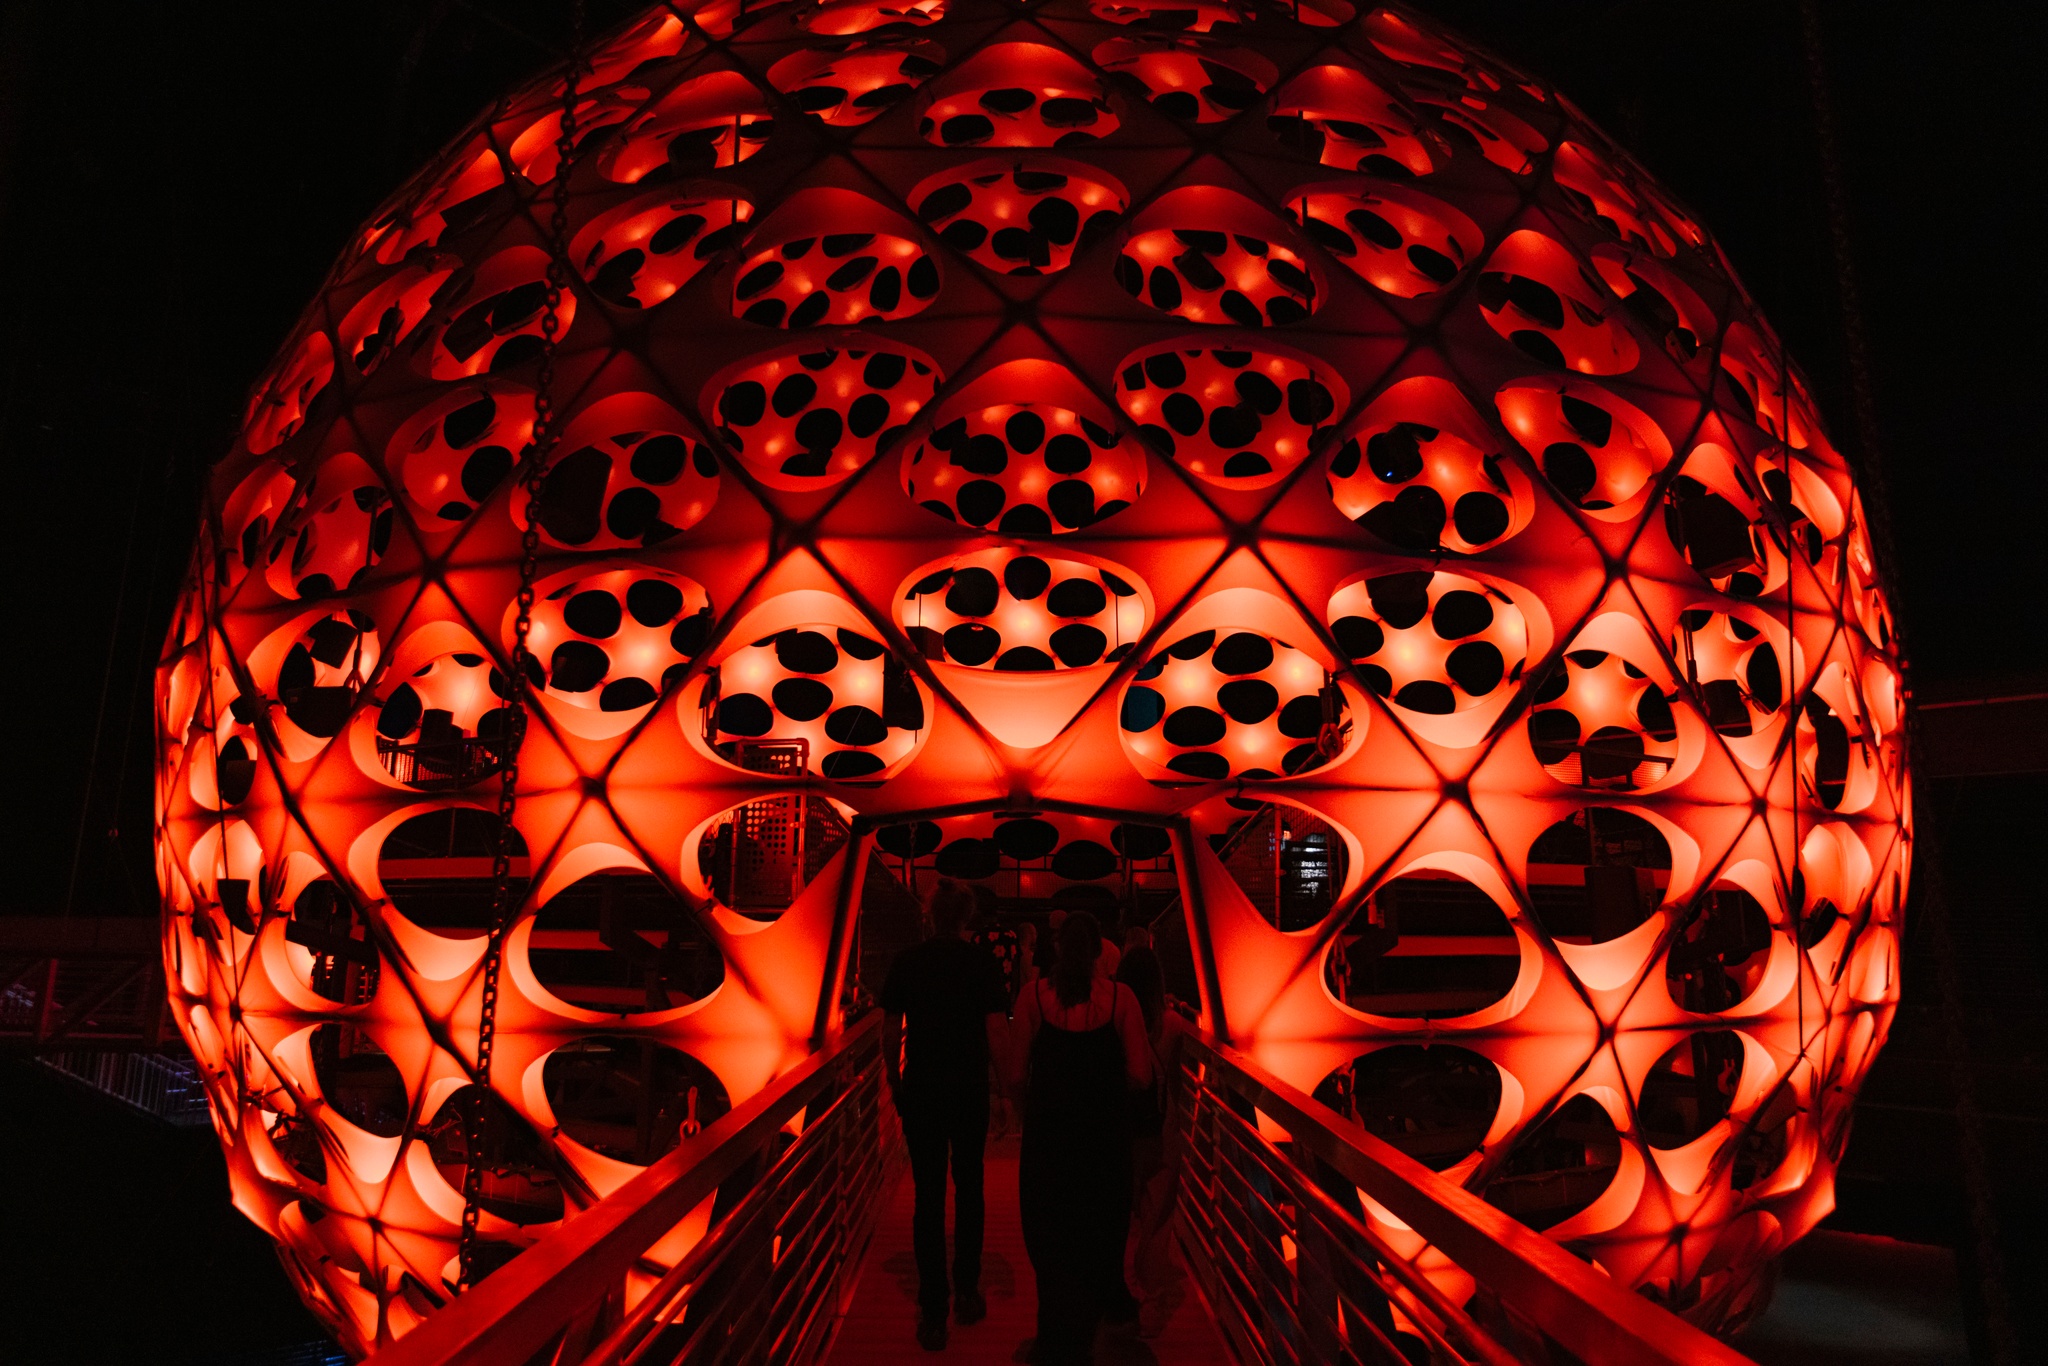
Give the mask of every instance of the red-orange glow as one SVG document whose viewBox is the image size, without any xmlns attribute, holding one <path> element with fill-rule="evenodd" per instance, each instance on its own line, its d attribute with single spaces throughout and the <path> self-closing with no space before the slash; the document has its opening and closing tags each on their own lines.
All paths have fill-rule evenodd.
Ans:
<svg viewBox="0 0 2048 1366">
<path fill-rule="evenodd" d="M 562 86 L 554 75 L 508 97 L 366 225 L 252 397 L 242 434 L 215 472 L 199 545 L 157 678 L 159 852 L 173 1013 L 204 1070 L 238 1206 L 278 1241 L 299 1290 L 352 1351 L 400 1336 L 452 1293 L 465 1168 L 457 1097 L 470 1085 L 523 534 L 539 532 L 515 862 L 491 1083 L 516 1148 L 487 1183 L 480 1234 L 495 1256 L 524 1246 L 802 1058 L 840 1000 L 834 920 L 875 866 L 1076 905 L 1183 906 L 1209 1023 L 1261 1061 L 1641 1289 L 1712 1325 L 1747 1313 L 1764 1263 L 1828 1212 L 1853 1097 L 1891 1021 L 1910 842 L 1899 659 L 1857 492 L 1804 387 L 1709 235 L 1557 95 L 1406 13 L 1348 6 L 1057 0 L 993 31 L 934 0 L 718 3 L 650 11 L 598 44 L 577 105 L 554 402 L 564 425 L 529 498 L 512 477 L 533 436 Z M 1376 1229 L 1458 1294 L 1470 1282 L 1376 1206 Z M 643 1121 L 611 1086 L 630 1057 L 665 1098 Z M 702 1233 L 707 1208 L 656 1250 L 669 1263 Z"/>
</svg>

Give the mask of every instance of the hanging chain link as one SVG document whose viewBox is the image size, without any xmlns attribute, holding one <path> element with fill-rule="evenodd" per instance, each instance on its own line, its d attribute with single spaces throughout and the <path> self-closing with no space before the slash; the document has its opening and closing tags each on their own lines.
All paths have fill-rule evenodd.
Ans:
<svg viewBox="0 0 2048 1366">
<path fill-rule="evenodd" d="M 525 512 L 513 646 L 510 653 L 497 806 L 499 822 L 493 860 L 493 894 L 483 974 L 473 1092 L 464 1114 L 465 1163 L 463 1216 L 459 1246 L 459 1288 L 466 1291 L 477 1282 L 476 1247 L 485 1160 L 485 1134 L 504 937 L 516 906 L 512 883 L 519 762 L 526 727 L 531 658 L 529 650 L 540 535 L 537 499 L 548 456 L 559 438 L 560 414 L 554 400 L 555 367 L 560 331 L 560 308 L 569 277 L 568 252 L 569 177 L 575 146 L 577 103 L 583 61 L 584 7 L 580 0 L 572 5 L 571 61 L 565 76 L 549 232 L 549 257 L 541 330 L 543 346 L 538 363 L 532 434 L 518 477 L 517 493 L 524 496 Z"/>
</svg>

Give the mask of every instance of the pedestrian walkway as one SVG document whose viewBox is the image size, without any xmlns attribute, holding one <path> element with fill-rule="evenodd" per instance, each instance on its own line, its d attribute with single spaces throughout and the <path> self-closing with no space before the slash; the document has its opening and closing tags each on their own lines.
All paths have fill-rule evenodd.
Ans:
<svg viewBox="0 0 2048 1366">
<path fill-rule="evenodd" d="M 987 1217 L 982 1288 L 988 1304 L 988 1318 L 973 1327 L 952 1326 L 949 1347 L 942 1353 L 925 1353 L 915 1342 L 917 1276 L 911 1241 L 912 1185 L 907 1176 L 896 1184 L 869 1248 L 853 1300 L 829 1360 L 833 1366 L 914 1366 L 915 1362 L 991 1364 L 1022 1361 L 1022 1347 L 1034 1335 L 1036 1298 L 1031 1268 L 1024 1248 L 1018 1204 L 1018 1141 L 1014 1138 L 991 1140 L 986 1167 Z M 1202 1303 L 1190 1290 L 1161 1337 L 1147 1342 L 1130 1333 L 1103 1332 L 1095 1357 L 1100 1366 L 1227 1366 L 1230 1360 Z"/>
</svg>

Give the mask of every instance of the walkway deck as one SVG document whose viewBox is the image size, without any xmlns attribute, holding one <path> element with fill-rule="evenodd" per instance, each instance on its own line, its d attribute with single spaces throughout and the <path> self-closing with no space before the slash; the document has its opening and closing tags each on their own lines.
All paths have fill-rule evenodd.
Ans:
<svg viewBox="0 0 2048 1366">
<path fill-rule="evenodd" d="M 1036 1300 L 1032 1273 L 1023 1243 L 1017 1197 L 1018 1148 L 1015 1137 L 991 1141 L 986 1168 L 987 1217 L 982 1287 L 990 1309 L 986 1321 L 969 1328 L 952 1327 L 949 1346 L 943 1353 L 924 1353 L 915 1342 L 916 1274 L 911 1241 L 912 1186 L 907 1176 L 898 1182 L 870 1247 L 853 1302 L 829 1360 L 833 1366 L 902 1366 L 920 1361 L 990 1364 L 1022 1361 L 1021 1349 L 1035 1331 Z M 1142 1340 L 1132 1334 L 1105 1332 L 1097 1348 L 1097 1366 L 1229 1366 L 1230 1360 L 1199 1298 L 1191 1291 L 1158 1339 Z"/>
</svg>

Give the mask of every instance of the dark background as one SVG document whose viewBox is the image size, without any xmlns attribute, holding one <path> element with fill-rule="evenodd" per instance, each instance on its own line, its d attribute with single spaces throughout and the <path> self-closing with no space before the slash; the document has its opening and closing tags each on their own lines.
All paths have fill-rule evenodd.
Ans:
<svg viewBox="0 0 2048 1366">
<path fill-rule="evenodd" d="M 0 490 L 11 646 L 0 669 L 13 778 L 0 914 L 155 914 L 149 843 L 149 670 L 189 546 L 198 481 L 236 428 L 247 391 L 357 223 L 486 102 L 562 50 L 566 0 L 382 0 L 186 5 L 0 0 Z M 1896 537 L 1899 612 L 1921 697 L 2048 687 L 2043 441 L 2029 414 L 2041 391 L 2041 32 L 2023 7 L 1832 0 L 1819 6 L 1880 452 L 1861 449 L 1798 3 L 1791 1 L 1432 0 L 1423 7 L 1519 67 L 1556 83 L 1708 223 L 1813 383 L 1837 441 L 1881 471 Z M 0 1315 L 12 1360 L 208 1362 L 315 1336 L 260 1236 L 230 1208 L 210 1131 L 173 1133 L 14 1061 L 0 1061 Z M 2017 1086 L 2042 1036 L 2038 897 L 2018 862 L 2045 794 L 2027 781 L 1949 791 L 1939 818 L 1956 829 L 1948 877 L 1963 971 L 2034 1006 L 1993 1020 L 1975 1039 L 1981 1062 Z M 1917 1089 L 1944 1085 L 1921 917 L 1907 965 L 1908 1004 L 1872 1099 L 1901 1113 L 1864 1119 L 1843 1183 L 1844 1223 L 1958 1245 L 1967 1276 L 1981 1252 L 1958 1208 L 1955 1149 L 1906 1142 Z M 2043 1210 L 2033 1175 L 2007 1195 L 2030 1225 Z M 1927 1094 L 1919 1129 L 1945 1135 L 1947 1094 Z M 1965 902 L 2001 898 L 2008 911 L 1982 935 Z M 589 5 L 594 33 L 637 6 L 600 0 Z M 2035 1277 L 2023 1246 L 2006 1256 L 2025 1301 Z M 2019 1116 L 2018 1143 L 2039 1146 L 2041 1120 Z"/>
</svg>

